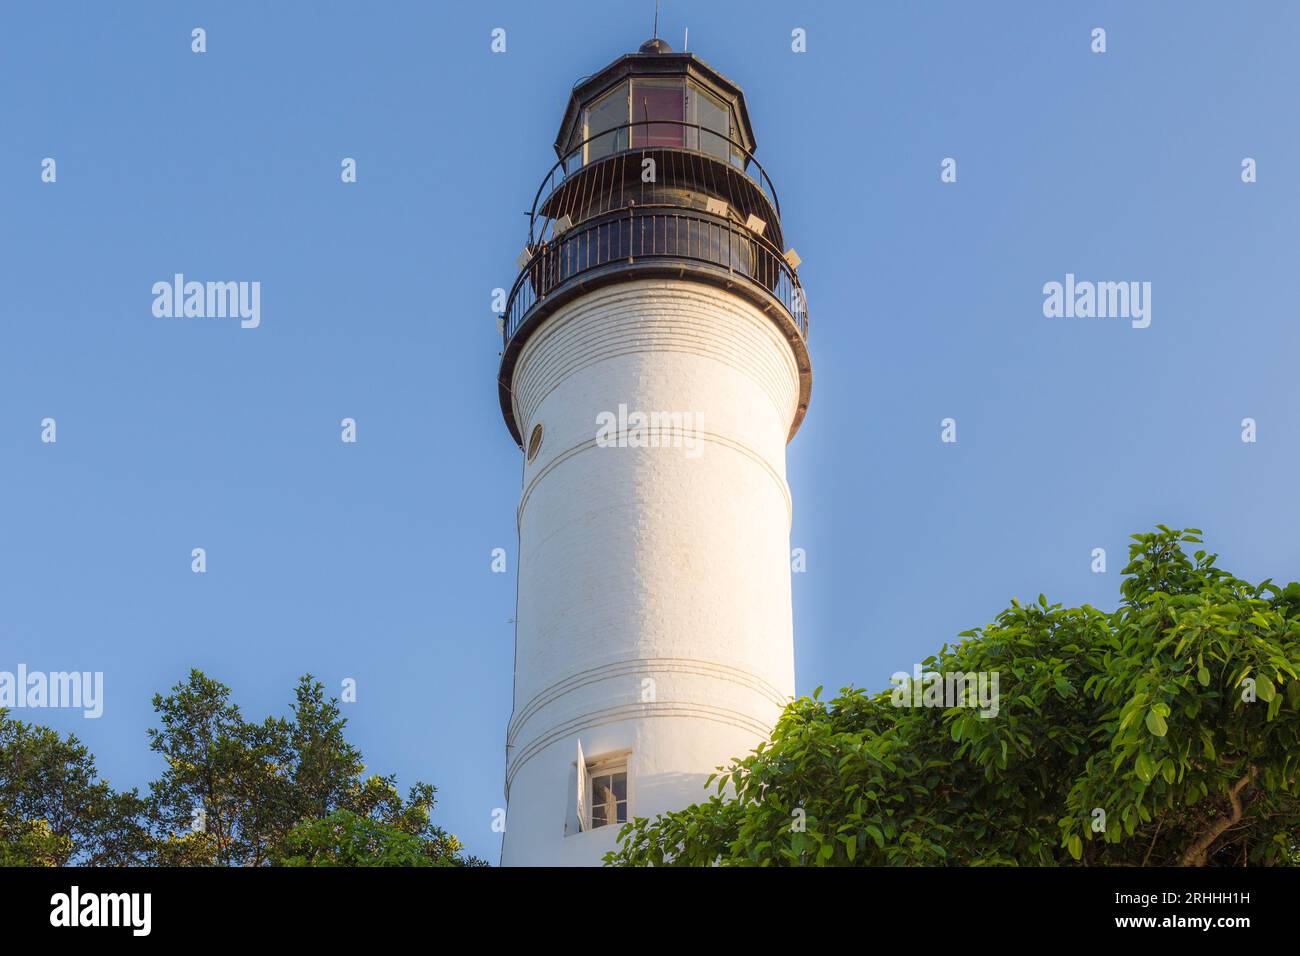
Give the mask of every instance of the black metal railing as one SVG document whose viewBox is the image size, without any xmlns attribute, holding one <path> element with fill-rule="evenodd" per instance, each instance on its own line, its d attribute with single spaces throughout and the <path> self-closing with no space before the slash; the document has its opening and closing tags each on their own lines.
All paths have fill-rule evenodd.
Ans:
<svg viewBox="0 0 1300 956">
<path fill-rule="evenodd" d="M 647 202 L 645 183 L 640 179 L 640 154 L 657 154 L 667 168 L 656 171 L 659 182 L 725 199 L 734 207 L 750 203 L 750 197 L 741 194 L 728 170 L 733 169 L 756 187 L 779 220 L 780 208 L 776 190 L 765 170 L 749 150 L 726 135 L 700 124 L 658 119 L 624 124 L 588 137 L 568 151 L 548 172 L 537 192 L 530 213 L 529 248 L 548 237 L 548 227 L 568 213 L 574 221 L 597 215 Z M 587 181 L 561 204 L 551 200 L 563 186 L 581 176 Z M 627 163 L 634 163 L 633 176 L 627 175 Z M 718 169 L 717 162 L 728 168 Z"/>
<path fill-rule="evenodd" d="M 804 338 L 808 333 L 808 305 L 796 274 L 778 248 L 759 235 L 728 219 L 677 207 L 635 208 L 592 220 L 564 232 L 560 237 L 540 244 L 521 271 L 510 292 L 504 317 L 503 343 L 508 345 L 533 308 L 570 280 L 597 269 L 617 263 L 633 263 L 643 260 L 674 260 L 705 263 L 742 277 L 766 289 L 785 309 Z"/>
</svg>

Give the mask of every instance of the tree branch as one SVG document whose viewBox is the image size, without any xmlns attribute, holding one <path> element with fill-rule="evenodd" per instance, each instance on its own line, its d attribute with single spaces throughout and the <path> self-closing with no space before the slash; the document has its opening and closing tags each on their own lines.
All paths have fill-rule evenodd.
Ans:
<svg viewBox="0 0 1300 956">
<path fill-rule="evenodd" d="M 1231 815 L 1210 825 L 1184 854 L 1179 865 L 1201 867 L 1206 866 L 1209 848 L 1224 832 L 1242 819 L 1243 809 L 1240 797 L 1241 791 L 1255 778 L 1257 770 L 1253 765 L 1247 773 L 1232 786 L 1229 792 L 1229 799 L 1232 809 Z"/>
</svg>

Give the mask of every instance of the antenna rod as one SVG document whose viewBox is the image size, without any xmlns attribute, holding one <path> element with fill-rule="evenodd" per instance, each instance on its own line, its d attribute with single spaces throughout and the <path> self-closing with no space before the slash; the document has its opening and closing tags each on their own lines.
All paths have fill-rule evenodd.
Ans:
<svg viewBox="0 0 1300 956">
<path fill-rule="evenodd" d="M 658 32 L 659 6 L 659 0 L 656 0 L 655 5 L 654 27 L 653 34 L 653 38 L 657 40 Z"/>
</svg>

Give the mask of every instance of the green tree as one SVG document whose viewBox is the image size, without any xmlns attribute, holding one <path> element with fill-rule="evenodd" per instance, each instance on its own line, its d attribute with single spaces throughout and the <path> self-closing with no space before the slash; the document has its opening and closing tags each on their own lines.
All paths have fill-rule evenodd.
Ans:
<svg viewBox="0 0 1300 956">
<path fill-rule="evenodd" d="M 403 803 L 388 778 L 372 777 L 362 789 L 379 798 L 367 814 L 339 808 L 324 818 L 304 820 L 293 829 L 283 844 L 278 862 L 285 866 L 485 866 L 485 861 L 461 855 L 463 848 L 458 839 L 430 823 L 434 789 L 425 783 L 413 788 L 407 801 Z M 369 801 L 362 799 L 356 805 L 364 805 Z"/>
<path fill-rule="evenodd" d="M 62 865 L 71 855 L 73 843 L 70 837 L 55 834 L 45 819 L 26 820 L 17 815 L 9 805 L 0 805 L 0 867 L 31 866 L 52 867 Z"/>
<path fill-rule="evenodd" d="M 176 685 L 168 696 L 155 695 L 153 705 L 163 726 L 148 730 L 152 749 L 167 761 L 163 776 L 151 784 L 151 814 L 162 846 L 180 855 L 163 854 L 162 863 L 188 862 L 212 865 L 259 865 L 267 862 L 277 829 L 277 812 L 286 804 L 281 766 L 287 735 L 283 721 L 268 718 L 262 725 L 245 722 L 237 705 L 230 702 L 230 688 L 193 669 L 187 682 Z"/>
<path fill-rule="evenodd" d="M 1247 583 L 1216 567 L 1216 556 L 1182 546 L 1200 543 L 1200 531 L 1159 530 L 1135 536 L 1116 611 L 1013 601 L 989 626 L 961 634 L 962 641 L 922 663 L 941 675 L 999 675 L 996 717 L 970 707 L 896 706 L 911 700 L 906 687 L 874 694 L 847 687 L 832 701 L 803 697 L 788 705 L 770 740 L 720 772 L 713 796 L 691 808 L 629 823 L 606 863 L 621 865 L 1300 865 L 1300 584 Z"/>
<path fill-rule="evenodd" d="M 417 841 L 423 855 L 430 865 L 455 865 L 486 866 L 485 860 L 462 856 L 463 846 L 457 838 L 432 823 L 432 813 L 436 803 L 436 787 L 420 781 L 409 789 L 405 802 L 400 796 L 393 777 L 370 776 L 350 791 L 344 803 L 344 809 L 360 818 L 367 819 Z"/>
<path fill-rule="evenodd" d="M 118 865 L 203 866 L 316 865 L 482 865 L 482 861 L 464 856 L 462 843 L 431 822 L 436 790 L 418 782 L 403 800 L 391 776 L 366 775 L 361 753 L 347 741 L 340 707 L 309 674 L 299 680 L 291 717 L 245 721 L 228 687 L 195 670 L 168 694 L 153 698 L 160 726 L 149 731 L 150 746 L 166 763 L 147 796 L 116 792 L 97 775 L 93 755 L 74 737 L 62 738 L 53 730 L 12 720 L 0 709 L 0 866 Z"/>
<path fill-rule="evenodd" d="M 392 777 L 367 776 L 360 752 L 347 742 L 338 700 L 326 699 L 323 686 L 308 674 L 299 680 L 291 719 L 269 718 L 260 723 L 246 722 L 230 699 L 230 689 L 195 670 L 167 696 L 154 697 L 162 726 L 150 732 L 152 748 L 167 759 L 167 771 L 151 787 L 151 811 L 158 831 L 157 861 L 166 865 L 266 865 L 293 861 L 292 865 L 399 865 L 415 851 L 422 865 L 478 864 L 482 861 L 463 858 L 460 841 L 431 823 L 435 788 L 418 782 L 403 801 Z"/>
<path fill-rule="evenodd" d="M 135 792 L 117 793 L 97 773 L 94 757 L 74 735 L 63 737 L 49 728 L 10 719 L 7 712 L 0 709 L 0 864 L 58 866 L 74 863 L 86 865 L 127 865 L 140 862 L 148 847 L 148 836 L 144 821 L 144 803 Z"/>
<path fill-rule="evenodd" d="M 346 810 L 337 810 L 322 819 L 305 820 L 293 829 L 284 845 L 281 865 L 292 867 L 315 866 L 371 866 L 420 867 L 437 865 L 424 853 L 421 841 L 397 828 Z M 449 861 L 444 865 L 456 865 Z"/>
</svg>

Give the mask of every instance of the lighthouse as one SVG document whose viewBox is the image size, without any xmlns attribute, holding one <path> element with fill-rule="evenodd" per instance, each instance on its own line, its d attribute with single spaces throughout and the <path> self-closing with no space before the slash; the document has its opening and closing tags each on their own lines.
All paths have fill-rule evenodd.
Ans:
<svg viewBox="0 0 1300 956">
<path fill-rule="evenodd" d="M 755 156 L 755 138 L 741 88 L 698 58 L 654 38 L 573 87 L 554 146 L 558 159 L 538 188 L 504 317 L 498 388 L 505 423 L 522 454 L 513 710 L 506 738 L 504 865 L 599 865 L 625 822 L 705 801 L 709 775 L 766 739 L 794 690 L 790 528 L 793 508 L 784 455 L 808 408 L 811 388 L 807 302 L 797 274 L 799 256 L 785 244 L 776 189 Z"/>
</svg>

